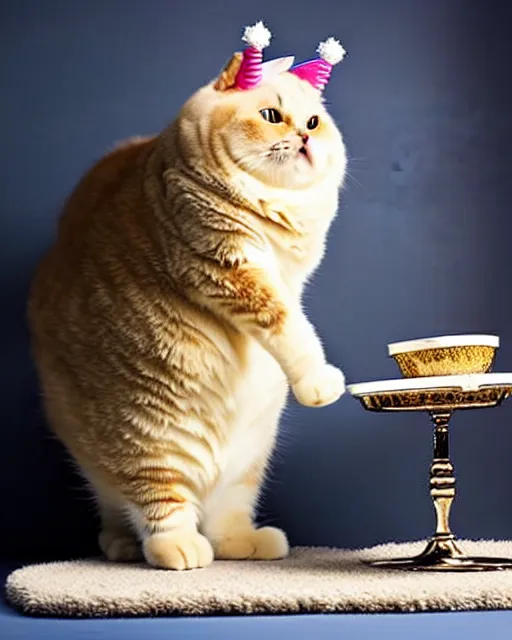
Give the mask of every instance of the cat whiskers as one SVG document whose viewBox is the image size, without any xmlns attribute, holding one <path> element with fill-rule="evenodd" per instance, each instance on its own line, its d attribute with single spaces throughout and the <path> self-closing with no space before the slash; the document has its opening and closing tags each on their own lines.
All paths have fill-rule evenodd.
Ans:
<svg viewBox="0 0 512 640">
<path fill-rule="evenodd" d="M 245 170 L 253 171 L 254 170 L 258 170 L 264 164 L 267 159 L 266 154 L 256 154 L 253 152 L 246 155 L 239 155 L 232 158 L 237 165 Z"/>
<path fill-rule="evenodd" d="M 261 171 L 268 171 L 268 158 L 265 156 L 259 155 L 257 156 L 251 156 L 246 162 L 245 167 L 250 173 L 255 174 L 259 173 Z"/>
<path fill-rule="evenodd" d="M 270 147 L 266 154 L 266 157 L 280 164 L 281 164 L 289 160 L 292 154 L 292 147 L 289 141 L 281 141 L 276 143 Z"/>
<path fill-rule="evenodd" d="M 359 182 L 351 172 L 347 169 L 345 173 L 347 181 L 352 181 L 352 183 L 359 187 L 361 187 L 363 186 L 361 182 Z"/>
</svg>

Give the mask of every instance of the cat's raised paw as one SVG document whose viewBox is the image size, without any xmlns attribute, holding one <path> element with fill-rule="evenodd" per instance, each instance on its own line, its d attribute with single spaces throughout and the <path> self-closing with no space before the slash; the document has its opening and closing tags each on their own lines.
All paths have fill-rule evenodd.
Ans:
<svg viewBox="0 0 512 640">
<path fill-rule="evenodd" d="M 99 535 L 98 541 L 100 548 L 107 559 L 113 562 L 133 562 L 143 559 L 142 549 L 138 540 L 134 537 L 124 535 L 106 530 L 104 530 Z"/>
<path fill-rule="evenodd" d="M 319 407 L 326 406 L 335 402 L 345 393 L 345 378 L 343 372 L 332 365 L 326 364 L 319 368 L 313 369 L 307 373 L 297 382 L 292 386 L 292 390 L 296 398 L 302 405 L 312 407 Z"/>
<path fill-rule="evenodd" d="M 286 536 L 282 530 L 272 527 L 265 527 L 258 529 L 251 529 L 241 530 L 228 535 L 216 544 L 215 551 L 215 557 L 219 559 L 234 560 L 272 560 L 284 558 L 288 555 L 289 547 Z"/>
<path fill-rule="evenodd" d="M 213 549 L 207 538 L 197 532 L 185 531 L 175 531 L 157 533 L 150 536 L 143 542 L 143 549 L 146 560 L 150 565 L 159 568 L 177 570 L 184 570 L 200 568 L 209 566 L 213 561 Z"/>
</svg>

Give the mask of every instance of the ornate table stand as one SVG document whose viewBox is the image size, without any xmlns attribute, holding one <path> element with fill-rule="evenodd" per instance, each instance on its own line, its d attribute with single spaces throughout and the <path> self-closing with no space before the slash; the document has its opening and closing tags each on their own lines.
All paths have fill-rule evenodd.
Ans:
<svg viewBox="0 0 512 640">
<path fill-rule="evenodd" d="M 365 385 L 355 385 L 354 389 L 360 387 L 361 391 L 353 393 L 369 411 L 424 411 L 430 414 L 434 427 L 433 458 L 430 471 L 430 492 L 434 505 L 436 516 L 436 530 L 422 553 L 416 557 L 371 561 L 372 566 L 386 568 L 420 570 L 476 571 L 503 569 L 512 567 L 512 559 L 487 557 L 467 557 L 457 543 L 449 522 L 450 511 L 455 495 L 455 482 L 454 469 L 449 456 L 449 423 L 453 411 L 460 409 L 491 407 L 501 404 L 512 392 L 512 384 L 491 384 L 469 391 L 455 387 L 434 388 L 418 390 L 370 391 L 366 393 L 362 390 Z"/>
</svg>

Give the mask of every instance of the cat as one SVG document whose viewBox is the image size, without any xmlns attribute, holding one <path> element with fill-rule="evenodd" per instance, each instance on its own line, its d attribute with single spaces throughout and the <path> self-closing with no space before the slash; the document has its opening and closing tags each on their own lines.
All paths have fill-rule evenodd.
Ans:
<svg viewBox="0 0 512 640">
<path fill-rule="evenodd" d="M 97 499 L 101 525 L 98 544 L 107 559 L 120 562 L 143 559 L 154 567 L 181 570 L 208 566 L 215 559 L 279 559 L 290 551 L 286 533 L 272 526 L 257 528 L 254 513 L 289 389 L 303 406 L 320 407 L 336 401 L 345 391 L 343 372 L 327 362 L 319 337 L 303 311 L 301 301 L 304 285 L 323 259 L 327 234 L 337 210 L 347 162 L 343 136 L 324 107 L 320 90 L 289 71 L 270 73 L 253 90 L 241 91 L 234 85 L 244 57 L 236 52 L 218 77 L 195 93 L 182 107 L 176 119 L 159 135 L 128 140 L 114 148 L 89 170 L 71 193 L 59 221 L 56 240 L 36 269 L 29 297 L 28 316 L 33 351 L 49 425 L 74 458 Z"/>
</svg>

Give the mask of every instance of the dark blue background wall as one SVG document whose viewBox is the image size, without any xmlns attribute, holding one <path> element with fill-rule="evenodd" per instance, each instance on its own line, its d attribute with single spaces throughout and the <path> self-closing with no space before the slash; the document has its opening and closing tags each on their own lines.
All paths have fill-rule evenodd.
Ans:
<svg viewBox="0 0 512 640">
<path fill-rule="evenodd" d="M 387 342 L 444 333 L 495 332 L 503 338 L 496 369 L 512 371 L 512 303 L 510 299 L 512 184 L 511 2 L 480 0 L 299 0 L 247 2 L 198 0 L 189 3 L 164 0 L 10 0 L 0 7 L 0 244 L 0 334 L 2 338 L 2 385 L 0 435 L 1 551 L 13 554 L 43 553 L 51 556 L 89 552 L 94 546 L 94 521 L 87 498 L 58 444 L 45 432 L 24 322 L 27 287 L 34 265 L 50 242 L 61 204 L 83 171 L 118 139 L 160 130 L 195 89 L 213 77 L 240 42 L 241 27 L 263 17 L 275 34 L 267 57 L 295 53 L 300 60 L 311 57 L 318 41 L 331 34 L 340 37 L 350 54 L 335 72 L 326 94 L 332 112 L 343 129 L 351 157 L 349 178 L 324 264 L 308 294 L 310 312 L 324 339 L 330 358 L 343 366 L 350 382 L 395 377 L 396 369 L 386 355 Z M 316 411 L 290 406 L 266 501 L 266 515 L 287 528 L 293 543 L 353 546 L 429 535 L 434 518 L 426 489 L 431 437 L 427 417 L 368 414 L 349 396 L 332 407 Z M 461 536 L 512 537 L 512 468 L 510 464 L 512 402 L 499 409 L 458 415 L 453 423 L 453 453 L 460 489 L 452 521 Z"/>
</svg>

